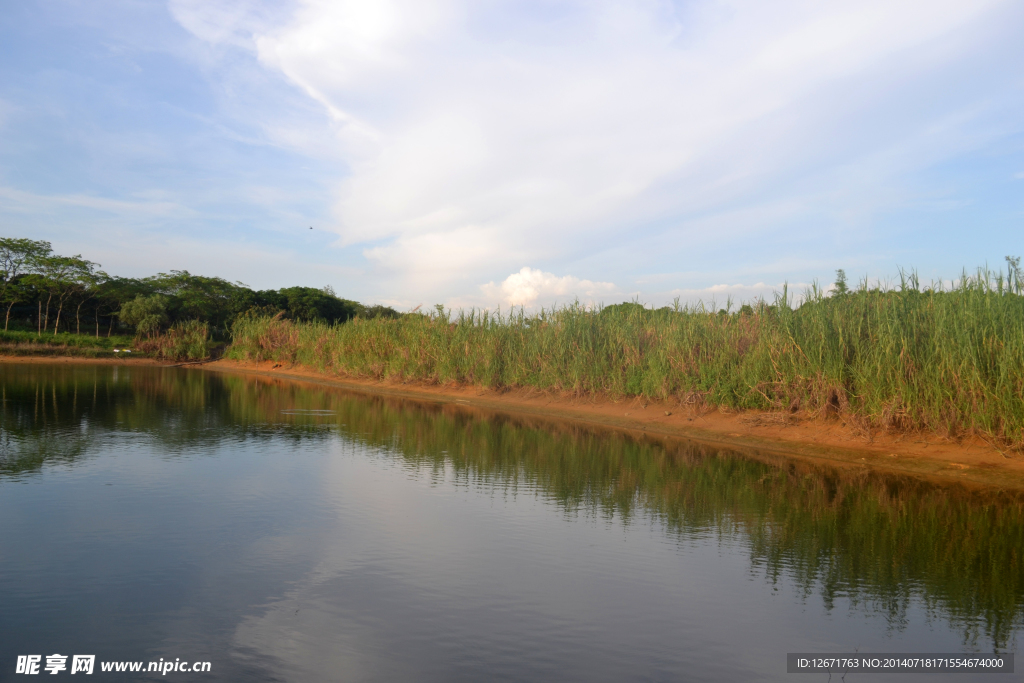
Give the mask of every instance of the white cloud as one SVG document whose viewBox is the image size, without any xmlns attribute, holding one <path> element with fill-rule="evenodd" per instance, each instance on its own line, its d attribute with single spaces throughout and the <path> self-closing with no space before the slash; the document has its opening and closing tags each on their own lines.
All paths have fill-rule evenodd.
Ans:
<svg viewBox="0 0 1024 683">
<path fill-rule="evenodd" d="M 529 261 L 553 262 L 631 240 L 637 227 L 657 222 L 672 244 L 708 239 L 701 229 L 719 216 L 741 219 L 735 231 L 750 233 L 762 226 L 765 196 L 796 213 L 806 212 L 791 189 L 775 192 L 793 176 L 822 168 L 835 179 L 864 160 L 873 170 L 862 194 L 901 201 L 889 178 L 895 173 L 963 150 L 963 139 L 952 133 L 931 141 L 924 153 L 899 145 L 903 137 L 940 119 L 949 112 L 919 112 L 899 121 L 887 112 L 892 92 L 985 40 L 977 22 L 1000 0 L 866 0 L 856 3 L 758 2 L 754 0 L 722 0 L 683 6 L 656 0 L 553 1 L 540 11 L 512 2 L 474 3 L 463 0 L 299 0 L 287 19 L 270 21 L 250 3 L 229 3 L 218 8 L 191 0 L 173 0 L 175 16 L 191 32 L 209 42 L 245 46 L 265 68 L 280 74 L 323 108 L 333 122 L 322 148 L 336 151 L 347 172 L 333 199 L 339 245 L 363 244 L 370 263 L 402 288 L 479 281 Z M 314 145 L 302 124 L 272 123 L 275 139 Z M 855 112 L 874 111 L 869 125 L 851 130 Z M 853 200 L 830 210 L 836 215 L 865 206 Z M 843 187 L 813 188 L 817 198 Z"/>
<path fill-rule="evenodd" d="M 618 294 L 619 290 L 614 283 L 585 280 L 569 275 L 559 277 L 554 274 L 524 266 L 519 272 L 509 275 L 500 285 L 490 282 L 480 287 L 485 300 L 489 302 L 499 302 L 506 307 L 515 307 L 534 308 L 540 306 L 549 306 L 558 303 L 566 304 L 578 299 L 583 303 L 590 305 L 606 303 L 605 298 Z"/>
</svg>

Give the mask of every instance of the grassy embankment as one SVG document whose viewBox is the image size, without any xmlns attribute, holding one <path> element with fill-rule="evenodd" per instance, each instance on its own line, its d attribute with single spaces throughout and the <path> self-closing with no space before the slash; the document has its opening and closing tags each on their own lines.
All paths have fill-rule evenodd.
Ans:
<svg viewBox="0 0 1024 683">
<path fill-rule="evenodd" d="M 497 389 L 529 387 L 581 395 L 656 398 L 675 404 L 841 416 L 869 429 L 928 430 L 951 435 L 977 434 L 1014 449 L 1024 447 L 1024 297 L 1009 292 L 1004 279 L 980 272 L 949 291 L 920 288 L 912 277 L 892 291 L 865 288 L 833 297 L 812 290 L 801 307 L 792 307 L 783 293 L 772 306 L 762 303 L 735 314 L 716 313 L 700 307 L 648 310 L 631 304 L 591 310 L 576 304 L 534 315 L 467 313 L 352 321 L 339 325 L 299 323 L 268 316 L 243 316 L 236 321 L 228 357 L 293 362 L 325 372 L 368 378 L 478 385 Z"/>
<path fill-rule="evenodd" d="M 170 360 L 204 359 L 210 356 L 209 328 L 206 323 L 192 320 L 176 323 L 163 333 L 147 338 L 123 335 L 99 336 L 61 332 L 56 334 L 20 330 L 0 331 L 0 354 L 18 356 L 67 356 L 93 358 L 142 357 L 152 357 Z"/>
<path fill-rule="evenodd" d="M 32 356 L 77 356 L 103 358 L 116 356 L 114 349 L 132 348 L 132 337 L 120 335 L 98 337 L 86 334 L 74 334 L 63 332 L 55 335 L 51 332 L 40 334 L 34 331 L 11 330 L 0 332 L 0 353 L 5 355 Z"/>
</svg>

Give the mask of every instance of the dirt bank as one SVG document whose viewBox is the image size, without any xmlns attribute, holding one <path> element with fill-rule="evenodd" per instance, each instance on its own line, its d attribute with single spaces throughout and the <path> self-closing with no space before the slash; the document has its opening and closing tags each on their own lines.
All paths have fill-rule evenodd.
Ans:
<svg viewBox="0 0 1024 683">
<path fill-rule="evenodd" d="M 646 434 L 689 439 L 730 447 L 756 454 L 786 457 L 855 469 L 870 468 L 965 485 L 1024 490 L 1024 455 L 1005 452 L 977 437 L 956 440 L 929 433 L 891 434 L 868 430 L 837 418 L 825 419 L 805 415 L 750 412 L 724 412 L 717 409 L 635 399 L 615 400 L 598 396 L 575 398 L 534 390 L 496 391 L 479 387 L 445 386 L 366 380 L 324 375 L 312 370 L 265 361 L 260 363 L 221 360 L 183 366 L 210 371 L 241 373 L 283 381 L 304 381 L 362 392 L 457 405 L 478 410 L 525 414 L 553 420 L 566 420 Z M 175 364 L 146 358 L 98 359 L 75 357 L 0 357 L 0 363 L 85 364 L 170 366 Z"/>
</svg>

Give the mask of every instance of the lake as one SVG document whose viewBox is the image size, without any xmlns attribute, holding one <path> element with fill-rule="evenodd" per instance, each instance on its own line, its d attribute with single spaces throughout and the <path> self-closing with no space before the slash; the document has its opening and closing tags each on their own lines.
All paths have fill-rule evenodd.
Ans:
<svg viewBox="0 0 1024 683">
<path fill-rule="evenodd" d="M 40 674 L 50 655 L 95 654 L 94 680 L 311 681 L 827 681 L 828 674 L 786 674 L 788 652 L 1014 653 L 1024 629 L 1024 499 L 1015 494 L 978 492 L 874 473 L 848 471 L 677 440 L 663 440 L 460 407 L 357 394 L 323 385 L 178 367 L 0 364 L 0 680 L 15 680 L 18 656 L 41 655 Z M 103 673 L 100 662 L 210 662 L 207 673 Z M 942 680 L 1008 680 L 1013 675 L 970 672 Z M 871 674 L 870 681 L 907 680 L 903 675 Z"/>
</svg>

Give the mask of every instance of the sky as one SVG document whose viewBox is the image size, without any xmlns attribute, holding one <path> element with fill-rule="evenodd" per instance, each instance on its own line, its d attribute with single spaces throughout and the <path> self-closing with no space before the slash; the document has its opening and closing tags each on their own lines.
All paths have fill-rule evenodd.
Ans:
<svg viewBox="0 0 1024 683">
<path fill-rule="evenodd" d="M 346 298 L 398 307 L 537 307 L 568 303 L 746 301 L 833 280 L 840 267 L 854 280 L 891 281 L 901 269 L 915 269 L 925 283 L 1024 253 L 1024 4 L 1016 0 L 860 0 L 849 2 L 730 0 L 414 0 L 254 2 L 206 0 L 30 0 L 7 3 L 0 17 L 0 235 L 48 240 L 60 254 L 80 254 L 112 274 L 139 277 L 180 268 L 264 288 L 329 285 Z"/>
</svg>

